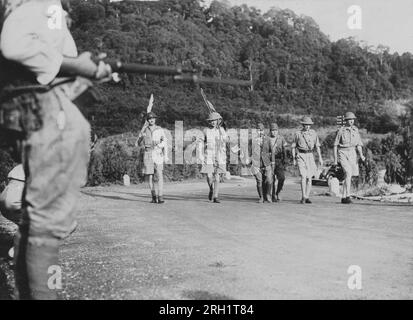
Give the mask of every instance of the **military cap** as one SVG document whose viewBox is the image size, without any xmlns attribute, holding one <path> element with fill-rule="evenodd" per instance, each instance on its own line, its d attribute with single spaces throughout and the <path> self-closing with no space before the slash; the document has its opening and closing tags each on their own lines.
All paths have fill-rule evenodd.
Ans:
<svg viewBox="0 0 413 320">
<path fill-rule="evenodd" d="M 270 130 L 278 130 L 278 126 L 277 123 L 271 123 L 270 128 Z"/>
<path fill-rule="evenodd" d="M 265 128 L 264 124 L 260 122 L 260 123 L 257 124 L 257 128 L 260 130 L 264 130 Z"/>
<path fill-rule="evenodd" d="M 310 125 L 314 124 L 312 120 L 309 116 L 304 116 L 300 123 L 306 125 Z"/>
<path fill-rule="evenodd" d="M 154 112 L 150 112 L 148 113 L 147 114 L 147 119 L 156 118 L 157 118 L 157 116 Z"/>
<path fill-rule="evenodd" d="M 356 119 L 356 115 L 355 117 L 354 113 L 350 112 L 346 112 L 345 116 L 345 120 L 354 119 Z"/>
</svg>

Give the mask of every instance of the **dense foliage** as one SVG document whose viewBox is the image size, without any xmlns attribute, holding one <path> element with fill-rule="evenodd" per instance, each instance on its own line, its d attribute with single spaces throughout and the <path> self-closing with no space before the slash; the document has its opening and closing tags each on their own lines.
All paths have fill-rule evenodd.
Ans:
<svg viewBox="0 0 413 320">
<path fill-rule="evenodd" d="M 391 54 L 387 47 L 381 45 L 376 48 L 359 43 L 350 38 L 332 42 L 320 30 L 312 18 L 297 15 L 290 10 L 272 9 L 265 13 L 245 5 L 232 7 L 224 2 L 213 1 L 209 7 L 203 6 L 200 0 L 163 0 L 156 2 L 124 1 L 118 2 L 73 0 L 73 23 L 72 30 L 80 51 L 105 52 L 111 57 L 128 62 L 138 62 L 159 65 L 178 65 L 198 69 L 204 76 L 231 77 L 246 79 L 253 78 L 253 88 L 210 85 L 205 89 L 210 99 L 227 120 L 229 126 L 235 127 L 246 126 L 257 120 L 270 121 L 277 119 L 285 125 L 293 124 L 285 115 L 308 114 L 319 117 L 318 125 L 332 124 L 336 115 L 342 114 L 344 109 L 356 111 L 362 126 L 376 132 L 387 132 L 395 128 L 377 111 L 385 100 L 410 97 L 413 83 L 413 57 L 411 53 Z M 124 75 L 121 84 L 107 84 L 100 87 L 105 102 L 84 111 L 100 136 L 138 129 L 140 125 L 139 114 L 144 110 L 151 92 L 155 95 L 155 111 L 161 114 L 161 123 L 166 126 L 172 126 L 174 120 L 184 120 L 187 125 L 201 125 L 207 113 L 197 88 L 191 84 L 173 83 L 170 78 L 138 75 Z"/>
</svg>

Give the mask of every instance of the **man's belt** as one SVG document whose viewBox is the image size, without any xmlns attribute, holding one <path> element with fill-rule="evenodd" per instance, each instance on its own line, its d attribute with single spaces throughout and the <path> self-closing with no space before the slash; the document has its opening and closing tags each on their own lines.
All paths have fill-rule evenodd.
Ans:
<svg viewBox="0 0 413 320">
<path fill-rule="evenodd" d="M 306 150 L 298 149 L 298 152 L 301 153 L 313 153 L 313 150 Z"/>
</svg>

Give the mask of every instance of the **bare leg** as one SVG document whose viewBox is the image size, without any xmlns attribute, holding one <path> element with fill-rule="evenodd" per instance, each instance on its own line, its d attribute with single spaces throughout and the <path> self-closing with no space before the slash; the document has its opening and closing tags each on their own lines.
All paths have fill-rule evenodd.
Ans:
<svg viewBox="0 0 413 320">
<path fill-rule="evenodd" d="M 153 180 L 153 175 L 147 175 L 147 179 L 149 188 L 151 191 L 152 201 L 150 202 L 155 203 L 157 202 L 156 196 L 156 193 Z"/>
<path fill-rule="evenodd" d="M 211 202 L 213 195 L 213 177 L 212 173 L 208 173 L 207 176 L 207 181 L 209 188 L 209 195 L 208 197 Z"/>
<path fill-rule="evenodd" d="M 305 200 L 306 196 L 306 177 L 302 176 L 301 179 L 301 186 L 302 196 L 302 200 Z"/>
<path fill-rule="evenodd" d="M 306 181 L 306 198 L 308 199 L 310 196 L 311 189 L 312 183 L 311 178 L 307 178 Z"/>
<path fill-rule="evenodd" d="M 214 184 L 213 197 L 214 199 L 218 198 L 219 192 L 220 176 L 221 175 L 217 173 L 213 176 L 215 176 Z"/>
<path fill-rule="evenodd" d="M 163 187 L 164 185 L 163 172 L 164 171 L 161 170 L 157 171 L 158 183 L 158 196 L 161 197 L 163 196 Z"/>
<path fill-rule="evenodd" d="M 351 181 L 352 179 L 350 174 L 346 173 L 343 189 L 343 194 L 344 192 L 346 193 L 345 197 L 349 197 L 351 193 L 350 194 L 351 190 Z"/>
</svg>

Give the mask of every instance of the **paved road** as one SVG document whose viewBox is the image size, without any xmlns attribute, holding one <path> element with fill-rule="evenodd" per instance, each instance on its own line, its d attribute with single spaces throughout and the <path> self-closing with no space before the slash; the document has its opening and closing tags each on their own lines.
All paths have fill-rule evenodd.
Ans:
<svg viewBox="0 0 413 320">
<path fill-rule="evenodd" d="M 288 181 L 281 204 L 257 204 L 254 181 L 248 180 L 225 183 L 222 188 L 222 204 L 213 204 L 206 199 L 206 184 L 199 182 L 166 185 L 166 205 L 150 204 L 147 190 L 136 186 L 114 186 L 83 189 L 80 201 L 79 228 L 65 243 L 61 252 L 64 286 L 60 296 L 64 299 L 382 299 L 413 299 L 413 206 L 359 201 L 350 206 L 340 204 L 337 198 L 314 195 L 312 205 L 298 204 L 299 186 L 295 181 Z M 350 290 L 348 286 L 348 269 L 352 264 L 361 267 L 361 290 Z M 314 194 L 323 194 L 326 190 L 321 187 L 314 187 Z M 0 290 L 5 277 L 3 271 L 3 280 L 0 272 Z"/>
</svg>

